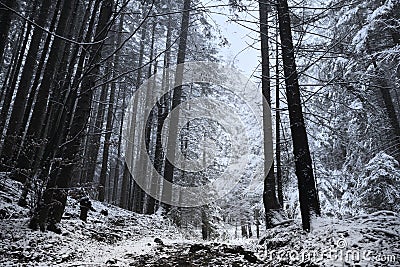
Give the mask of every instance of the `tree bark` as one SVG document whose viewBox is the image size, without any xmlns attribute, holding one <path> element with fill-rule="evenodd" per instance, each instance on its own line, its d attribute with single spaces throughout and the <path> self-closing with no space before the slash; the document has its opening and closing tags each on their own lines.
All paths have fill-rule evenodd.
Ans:
<svg viewBox="0 0 400 267">
<path fill-rule="evenodd" d="M 14 91 L 9 84 L 9 83 L 13 76 L 14 71 L 15 71 L 18 59 L 19 54 L 22 46 L 24 33 L 23 29 L 19 34 L 17 42 L 16 42 L 12 58 L 10 64 L 8 68 L 6 77 L 5 78 L 3 83 L 2 90 L 4 94 L 4 98 L 2 104 L 0 116 L 0 132 L 1 136 L 2 136 L 7 119 L 12 100 L 12 95 L 13 97 Z M 3 160 L 0 161 L 3 162 Z"/>
<path fill-rule="evenodd" d="M 159 195 L 160 191 L 160 184 L 156 181 L 155 177 L 162 174 L 163 165 L 164 161 L 164 155 L 162 147 L 162 129 L 163 125 L 168 113 L 168 106 L 167 99 L 164 95 L 157 103 L 157 111 L 156 136 L 155 148 L 154 157 L 154 163 L 155 171 L 152 176 L 152 182 L 150 188 L 150 192 L 154 195 Z M 164 67 L 162 81 L 162 88 L 169 88 L 169 72 L 164 70 L 169 69 L 170 65 L 171 57 L 171 50 L 169 49 L 171 45 L 172 27 L 172 18 L 173 17 L 169 16 L 167 27 L 166 46 L 166 51 L 164 57 Z M 156 211 L 156 200 L 151 197 L 148 204 L 148 208 L 147 213 L 152 214 Z"/>
<path fill-rule="evenodd" d="M 269 149 L 268 142 L 272 137 L 269 131 L 267 121 L 271 118 L 267 118 L 268 114 L 265 110 L 270 108 L 271 104 L 271 89 L 270 81 L 271 79 L 270 74 L 269 45 L 268 13 L 268 9 L 271 8 L 266 0 L 262 0 L 259 2 L 260 22 L 261 48 L 261 56 L 262 62 L 261 61 L 262 72 L 262 94 L 269 106 L 265 105 L 263 106 L 264 136 L 264 154 L 266 158 Z M 277 197 L 276 190 L 276 184 L 274 172 L 274 166 L 267 166 L 267 161 L 266 159 L 264 168 L 265 172 L 263 199 L 266 217 L 266 227 L 269 228 L 273 227 L 273 223 L 276 212 L 280 207 Z"/>
<path fill-rule="evenodd" d="M 279 42 L 278 38 L 279 34 L 279 30 L 277 26 L 276 31 L 276 41 L 275 39 L 276 44 L 275 51 L 276 58 L 275 67 L 275 82 L 276 104 L 276 157 L 276 161 L 277 169 L 276 173 L 277 179 L 277 191 L 279 203 L 282 209 L 284 204 L 283 201 L 283 190 L 282 177 L 281 154 L 281 148 L 280 125 L 281 121 L 280 116 L 280 88 L 279 65 Z"/>
<path fill-rule="evenodd" d="M 296 175 L 298 179 L 299 197 L 303 229 L 310 232 L 310 220 L 313 215 L 320 215 L 320 208 L 312 166 L 312 162 L 310 154 L 307 135 L 302 111 L 298 75 L 295 62 L 294 51 L 291 29 L 289 10 L 287 0 L 278 0 L 277 5 L 282 54 L 283 60 L 287 98 L 293 145 L 293 149 L 296 171 Z"/>
<path fill-rule="evenodd" d="M 113 9 L 113 0 L 103 0 L 101 7 L 94 40 L 94 44 L 92 45 L 89 58 L 89 62 L 92 64 L 89 72 L 85 76 L 82 82 L 80 93 L 76 106 L 76 111 L 73 118 L 69 134 L 69 140 L 65 147 L 63 158 L 64 161 L 61 167 L 59 178 L 56 176 L 51 177 L 51 179 L 48 185 L 49 187 L 56 185 L 61 188 L 67 188 L 70 183 L 73 170 L 76 163 L 79 158 L 80 142 L 81 144 L 83 130 L 86 126 L 90 113 L 92 95 L 95 82 L 100 71 L 100 67 L 99 63 L 101 59 L 101 52 L 104 41 L 108 33 L 108 23 L 111 17 Z"/>
<path fill-rule="evenodd" d="M 44 141 L 41 137 L 43 130 L 47 123 L 45 120 L 48 111 L 47 108 L 47 104 L 48 100 L 54 80 L 54 76 L 59 64 L 59 60 L 62 56 L 64 45 L 64 41 L 59 38 L 54 38 L 43 75 L 43 77 L 37 94 L 36 99 L 28 129 L 25 141 L 26 153 L 18 158 L 18 166 L 21 166 L 20 170 L 27 170 L 31 168 L 34 163 L 32 159 L 35 159 L 39 147 L 45 145 Z M 55 34 L 62 36 L 67 32 L 70 25 L 70 19 L 75 0 L 65 1 L 60 12 L 60 16 Z M 31 89 L 35 91 L 35 88 Z"/>
<path fill-rule="evenodd" d="M 175 159 L 175 148 L 178 134 L 177 129 L 179 117 L 179 108 L 173 117 L 172 116 L 170 121 L 166 155 L 167 153 L 167 158 L 165 162 L 164 175 L 164 179 L 169 182 L 173 183 L 174 166 L 172 161 Z M 190 10 L 191 0 L 184 0 L 181 25 L 179 44 L 178 48 L 177 65 L 181 64 L 185 62 L 187 43 L 188 30 L 190 17 Z M 181 102 L 182 89 L 181 82 L 183 78 L 183 71 L 182 67 L 178 66 L 176 71 L 175 78 L 175 86 L 173 90 L 172 102 L 172 106 L 171 110 L 178 108 Z M 162 193 L 164 196 L 172 194 L 172 188 L 171 184 L 164 184 Z M 167 212 L 170 210 L 171 206 L 165 203 L 164 207 Z"/>
<path fill-rule="evenodd" d="M 7 0 L 3 2 L 0 2 L 0 26 L 1 24 L 0 31 L 0 65 L 4 64 L 3 63 L 3 58 L 6 46 L 8 42 L 8 37 L 11 24 L 12 16 L 12 11 L 3 6 L 5 5 L 11 9 L 15 9 L 17 2 L 16 0 Z"/>
<path fill-rule="evenodd" d="M 19 135 L 21 130 L 27 97 L 29 93 L 30 84 L 34 73 L 36 62 L 40 44 L 42 38 L 43 32 L 39 27 L 35 27 L 30 41 L 30 44 L 23 68 L 15 99 L 19 100 L 14 102 L 9 122 L 7 127 L 6 142 L 8 143 L 6 151 L 14 150 L 15 145 L 13 143 L 17 141 L 15 137 Z M 52 0 L 43 0 L 36 22 L 39 26 L 44 27 L 47 21 L 48 14 L 51 4 Z M 29 36 L 25 37 L 29 39 Z"/>
</svg>

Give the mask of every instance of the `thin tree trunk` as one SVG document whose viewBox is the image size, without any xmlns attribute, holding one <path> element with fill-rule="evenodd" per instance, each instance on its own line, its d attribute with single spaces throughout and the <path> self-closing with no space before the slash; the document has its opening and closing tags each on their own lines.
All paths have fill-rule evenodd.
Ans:
<svg viewBox="0 0 400 267">
<path fill-rule="evenodd" d="M 383 71 L 379 69 L 375 61 L 373 61 L 374 66 L 375 70 L 377 83 L 379 87 L 379 89 L 384 105 L 386 112 L 387 117 L 389 120 L 390 125 L 393 131 L 395 138 L 396 150 L 395 148 L 396 153 L 394 155 L 397 161 L 400 162 L 400 126 L 399 121 L 394 105 L 390 91 L 392 89 L 387 80 Z"/>
<path fill-rule="evenodd" d="M 0 26 L 1 24 L 0 31 L 0 65 L 4 64 L 3 63 L 3 58 L 6 46 L 8 42 L 8 37 L 13 13 L 3 5 L 5 5 L 11 9 L 15 9 L 17 2 L 16 0 L 6 0 L 1 2 L 0 3 Z"/>
<path fill-rule="evenodd" d="M 105 115 L 106 103 L 109 86 L 108 84 L 103 84 L 101 90 L 100 95 L 96 117 L 94 126 L 93 131 L 89 137 L 88 135 L 88 152 L 85 157 L 87 160 L 86 182 L 93 183 L 97 164 L 97 161 L 101 144 L 100 142 L 103 130 L 103 124 Z M 111 63 L 110 61 L 105 69 L 104 82 L 108 80 L 110 76 L 109 73 L 111 70 Z M 104 148 L 106 150 L 106 144 L 110 141 L 105 139 Z M 106 136 L 110 130 L 106 128 Z M 107 117 L 107 127 L 108 125 L 108 120 L 109 114 Z M 113 113 L 108 110 L 108 113 Z M 100 181 L 102 177 L 100 174 Z"/>
<path fill-rule="evenodd" d="M 99 188 L 99 199 L 100 201 L 104 201 L 104 197 L 105 197 L 104 193 L 106 178 L 108 170 L 109 151 L 110 147 L 111 136 L 113 123 L 113 115 L 114 117 L 113 109 L 114 111 L 115 92 L 116 88 L 115 83 L 112 83 L 111 88 L 110 96 L 109 96 L 107 116 L 106 129 L 103 151 L 102 162 L 100 176 L 100 184 L 101 188 Z"/>
<path fill-rule="evenodd" d="M 164 179 L 170 183 L 168 184 L 163 184 L 163 196 L 170 196 L 172 199 L 172 188 L 174 169 L 174 165 L 170 160 L 174 161 L 175 157 L 175 148 L 177 140 L 177 129 L 179 117 L 179 106 L 181 102 L 182 88 L 181 84 L 183 77 L 183 70 L 181 66 L 178 66 L 176 71 L 175 80 L 175 86 L 173 90 L 172 102 L 172 106 L 171 110 L 178 108 L 176 113 L 171 118 L 169 126 L 169 130 L 166 155 L 167 153 L 167 158 L 165 162 L 164 175 Z M 181 64 L 185 62 L 187 43 L 188 30 L 190 17 L 190 10 L 191 0 L 184 0 L 179 43 L 178 49 L 177 64 Z M 169 204 L 165 204 L 165 209 L 167 213 L 171 207 Z"/>
<path fill-rule="evenodd" d="M 7 131 L 6 138 L 8 144 L 6 150 L 14 150 L 14 146 L 13 142 L 17 142 L 16 136 L 20 135 L 25 109 L 26 101 L 29 94 L 29 90 L 31 81 L 33 76 L 36 64 L 40 43 L 42 38 L 43 32 L 39 27 L 35 27 L 30 41 L 29 51 L 28 51 L 23 68 L 15 99 L 19 101 L 14 102 L 9 122 L 7 127 Z M 49 6 L 51 6 L 51 0 L 43 0 L 36 22 L 39 26 L 44 27 L 46 23 L 48 18 Z M 25 38 L 30 39 L 29 35 Z M 26 51 L 22 51 L 23 53 Z"/>
<path fill-rule="evenodd" d="M 131 170 L 135 173 L 131 174 L 135 176 L 137 168 L 139 168 L 139 165 L 135 158 L 139 158 L 140 150 L 140 145 L 136 145 L 140 144 L 141 132 L 137 132 L 133 129 L 133 139 L 130 139 L 131 141 L 137 143 L 133 147 L 132 152 L 131 150 L 132 155 L 131 160 Z M 134 211 L 139 212 L 140 208 L 140 200 L 142 197 L 142 190 L 137 184 L 135 179 L 131 175 L 132 185 L 132 191 L 131 193 L 133 197 L 129 200 L 133 203 L 130 205 Z M 138 92 L 135 96 L 134 105 L 134 109 L 133 120 L 131 127 L 137 128 L 136 124 L 142 123 L 142 121 L 138 121 L 137 115 L 137 111 L 140 107 L 142 103 L 141 100 L 142 96 L 142 92 Z M 143 62 L 144 54 L 145 41 L 147 29 L 147 24 L 142 26 L 139 54 L 139 66 L 142 66 Z M 140 87 L 142 80 L 142 68 L 140 68 L 137 75 L 136 86 L 138 88 Z M 138 140 L 135 139 L 135 134 L 139 135 L 138 136 Z M 137 148 L 135 151 L 135 147 Z"/>
<path fill-rule="evenodd" d="M 111 132 L 113 124 L 113 115 L 115 96 L 116 87 L 116 83 L 114 81 L 111 85 L 111 90 L 108 108 L 107 120 L 105 140 L 104 144 L 102 162 L 101 170 L 100 175 L 100 183 L 105 183 L 108 167 L 109 151 L 111 135 Z M 122 14 L 119 22 L 117 39 L 116 43 L 116 47 L 119 47 L 122 41 L 122 35 L 124 20 L 124 14 Z M 113 194 L 113 198 L 115 201 L 117 192 L 118 185 L 119 167 L 117 167 L 119 163 L 117 160 L 116 164 L 116 169 L 114 177 Z M 121 118 L 120 133 L 118 147 L 118 159 L 121 153 L 122 131 L 123 127 L 124 109 Z M 114 57 L 114 65 L 113 76 L 116 76 L 115 73 L 119 68 L 119 64 L 120 52 L 118 51 Z M 124 90 L 123 99 L 123 110 L 125 103 L 125 92 Z M 125 0 L 123 4 L 125 4 Z"/>
<path fill-rule="evenodd" d="M 151 176 L 147 172 L 146 168 L 147 166 L 144 162 L 146 161 L 146 157 L 148 157 L 148 150 L 150 142 L 151 129 L 152 123 L 152 114 L 150 114 L 149 121 L 143 121 L 144 126 L 146 130 L 144 135 L 139 140 L 138 162 L 135 174 L 137 179 L 141 179 L 141 184 L 145 184 L 151 182 Z M 145 193 L 142 187 L 137 185 L 136 190 L 136 207 L 135 211 L 141 213 L 143 212 L 144 208 L 144 203 Z M 150 63 L 153 59 L 155 40 L 155 31 L 157 23 L 154 19 L 153 23 L 151 33 L 152 31 L 151 38 L 150 53 L 149 57 Z M 148 110 L 152 108 L 150 105 L 152 90 L 153 89 L 151 84 L 149 84 L 147 90 L 144 100 L 144 110 Z M 148 68 L 147 79 L 151 78 L 152 72 L 151 63 Z M 156 72 L 157 64 L 154 67 L 154 73 Z"/>
<path fill-rule="evenodd" d="M 268 114 L 267 109 L 269 109 L 271 105 L 271 90 L 270 79 L 271 81 L 270 72 L 269 47 L 268 10 L 270 7 L 266 0 L 262 0 L 259 2 L 260 22 L 261 48 L 262 70 L 262 94 L 269 106 L 263 106 L 264 136 L 264 154 L 266 159 L 269 148 L 271 147 L 267 143 L 271 141 L 272 136 L 270 134 L 267 123 L 271 118 L 267 118 Z M 265 159 L 264 169 L 265 171 L 264 189 L 263 196 L 266 218 L 266 227 L 269 228 L 273 227 L 276 211 L 281 208 L 277 199 L 275 175 L 274 174 L 274 166 L 268 166 L 267 160 Z"/>
<path fill-rule="evenodd" d="M 1 110 L 0 117 L 0 132 L 1 136 L 2 136 L 7 119 L 9 111 L 11 105 L 12 97 L 14 92 L 9 84 L 12 78 L 16 68 L 19 54 L 22 46 L 22 42 L 24 34 L 24 30 L 21 30 L 20 34 L 19 34 L 17 42 L 15 46 L 13 56 L 7 71 L 7 74 L 4 80 L 3 87 L 2 85 L 2 90 L 4 93 L 4 97 Z"/>
<path fill-rule="evenodd" d="M 12 167 L 14 164 L 13 160 L 13 156 L 15 149 L 15 145 L 18 138 L 17 134 L 13 130 L 12 128 L 7 127 L 7 129 L 3 144 L 1 158 L 3 158 L 5 165 Z M 14 70 L 12 75 L 11 82 L 8 86 L 10 87 L 10 92 L 14 93 L 18 79 L 20 71 L 23 61 L 26 48 L 29 38 L 30 32 L 32 27 L 31 23 L 26 23 L 27 27 L 20 51 L 20 53 Z M 19 181 L 23 182 L 25 180 L 22 176 Z M 8 111 L 3 115 L 7 116 Z M 15 105 L 17 101 L 14 101 L 13 105 Z M 11 122 L 9 119 L 9 124 Z M 35 6 L 32 7 L 35 8 Z"/>
<path fill-rule="evenodd" d="M 281 155 L 281 150 L 280 125 L 281 121 L 280 116 L 280 93 L 279 62 L 279 41 L 278 43 L 279 30 L 277 26 L 276 31 L 276 38 L 275 43 L 276 41 L 275 54 L 276 58 L 275 67 L 275 82 L 276 104 L 276 125 L 275 123 L 276 129 L 276 159 L 277 169 L 276 173 L 277 179 L 277 191 L 279 203 L 282 209 L 284 204 L 283 201 L 283 189 L 282 178 Z"/>
<path fill-rule="evenodd" d="M 154 156 L 154 163 L 155 171 L 152 176 L 152 181 L 150 191 L 152 195 L 159 195 L 161 184 L 155 181 L 158 181 L 155 176 L 162 175 L 162 171 L 164 159 L 162 148 L 162 129 L 163 125 L 168 113 L 168 107 L 167 98 L 163 96 L 157 104 L 157 122 L 155 131 L 156 133 L 156 140 Z M 163 90 L 169 87 L 169 72 L 164 70 L 169 69 L 170 65 L 171 57 L 171 50 L 169 49 L 171 45 L 172 27 L 172 16 L 169 16 L 167 27 L 166 44 L 166 51 L 164 57 L 164 65 L 162 81 L 162 86 Z M 147 213 L 152 215 L 156 209 L 156 200 L 150 196 Z"/>
</svg>

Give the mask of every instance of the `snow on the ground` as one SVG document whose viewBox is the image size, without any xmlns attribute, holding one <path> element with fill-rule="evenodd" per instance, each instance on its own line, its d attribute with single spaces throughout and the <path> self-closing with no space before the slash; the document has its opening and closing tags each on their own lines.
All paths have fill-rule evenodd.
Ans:
<svg viewBox="0 0 400 267">
<path fill-rule="evenodd" d="M 381 211 L 374 213 L 341 220 L 329 218 L 317 218 L 314 220 L 311 233 L 304 233 L 299 222 L 292 223 L 288 225 L 283 225 L 267 231 L 262 248 L 259 248 L 258 256 L 266 263 L 273 266 L 297 266 L 303 264 L 314 266 L 400 266 L 400 219 L 399 215 L 390 211 Z"/>
<path fill-rule="evenodd" d="M 22 185 L 4 178 L 0 179 L 0 266 L 400 266 L 400 219 L 398 214 L 388 211 L 382 211 L 367 215 L 341 220 L 326 218 L 318 218 L 313 223 L 312 233 L 303 233 L 300 221 L 291 221 L 266 231 L 259 245 L 256 239 L 236 239 L 202 242 L 197 235 L 185 229 L 178 229 L 167 219 L 159 215 L 141 215 L 92 200 L 96 212 L 89 212 L 87 224 L 79 220 L 79 205 L 76 200 L 69 198 L 68 205 L 61 224 L 62 231 L 61 235 L 50 232 L 31 231 L 28 227 L 28 210 L 16 205 Z M 100 214 L 105 208 L 108 212 L 108 217 Z"/>
<path fill-rule="evenodd" d="M 0 182 L 0 210 L 7 214 L 0 222 L 0 266 L 8 266 L 21 264 L 51 266 L 56 265 L 73 266 L 92 265 L 96 266 L 105 265 L 128 265 L 131 257 L 146 254 L 157 246 L 153 239 L 172 240 L 183 239 L 183 234 L 168 220 L 158 215 L 139 215 L 111 205 L 106 205 L 96 201 L 92 201 L 96 212 L 90 211 L 87 224 L 79 220 L 79 202 L 69 197 L 64 219 L 61 223 L 62 234 L 60 235 L 50 232 L 31 231 L 28 227 L 28 210 L 16 205 L 21 185 L 3 177 Z M 107 209 L 108 216 L 101 215 L 101 211 Z"/>
</svg>

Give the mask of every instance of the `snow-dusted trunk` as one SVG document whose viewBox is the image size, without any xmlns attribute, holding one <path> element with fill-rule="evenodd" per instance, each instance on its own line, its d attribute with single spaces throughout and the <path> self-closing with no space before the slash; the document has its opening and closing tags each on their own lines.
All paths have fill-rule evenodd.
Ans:
<svg viewBox="0 0 400 267">
<path fill-rule="evenodd" d="M 280 113 L 280 89 L 279 82 L 280 84 L 279 69 L 279 42 L 278 38 L 279 34 L 279 30 L 277 26 L 276 31 L 276 38 L 275 55 L 276 59 L 275 64 L 275 84 L 276 102 L 275 100 L 276 106 L 276 122 L 275 126 L 276 130 L 276 137 L 275 135 L 276 141 L 276 173 L 277 189 L 278 201 L 282 209 L 283 207 L 283 192 L 282 177 L 281 154 L 281 149 L 280 144 L 281 146 L 280 129 L 281 124 Z"/>
<path fill-rule="evenodd" d="M 7 87 L 10 94 L 8 95 L 6 99 L 8 103 L 4 103 L 10 108 L 12 97 L 14 93 L 22 65 L 24 60 L 24 56 L 28 42 L 32 27 L 32 23 L 25 23 L 24 39 L 21 41 L 21 45 L 17 59 L 9 80 L 8 79 Z M 14 128 L 12 127 L 13 123 L 9 121 L 10 127 L 7 126 L 7 129 L 2 148 L 1 156 L 4 166 L 7 166 L 6 170 L 10 171 L 14 164 L 13 157 L 15 154 L 15 146 L 17 142 L 18 136 L 17 136 Z M 9 110 L 4 107 L 2 110 L 1 119 L 1 123 L 3 127 L 6 121 Z M 13 177 L 21 181 L 25 181 L 24 177 Z M 35 10 L 35 2 L 31 9 Z M 31 14 L 30 18 L 33 19 L 33 14 Z M 18 101 L 14 101 L 14 105 Z"/>
<path fill-rule="evenodd" d="M 2 136 L 8 115 L 14 91 L 8 84 L 11 79 L 12 79 L 14 71 L 15 71 L 18 59 L 19 52 L 21 49 L 23 42 L 22 42 L 24 35 L 25 31 L 22 29 L 19 34 L 15 45 L 13 51 L 14 51 L 4 80 L 3 85 L 1 90 L 3 95 L 2 100 L 3 98 L 0 115 L 0 132 Z M 2 165 L 0 169 L 5 170 L 7 166 Z M 1 163 L 3 163 L 3 159 L 0 157 Z M 1 148 L 3 148 L 3 144 L 2 146 Z"/>
<path fill-rule="evenodd" d="M 278 0 L 277 4 L 279 25 L 284 71 L 286 88 L 286 93 L 288 106 L 294 152 L 294 156 L 296 171 L 296 175 L 298 179 L 298 183 L 300 207 L 303 225 L 303 229 L 309 231 L 310 229 L 310 223 L 311 215 L 320 215 L 320 209 L 314 177 L 306 130 L 303 115 L 301 104 L 299 84 L 294 54 L 293 40 L 291 31 L 290 16 L 287 0 Z"/>
</svg>

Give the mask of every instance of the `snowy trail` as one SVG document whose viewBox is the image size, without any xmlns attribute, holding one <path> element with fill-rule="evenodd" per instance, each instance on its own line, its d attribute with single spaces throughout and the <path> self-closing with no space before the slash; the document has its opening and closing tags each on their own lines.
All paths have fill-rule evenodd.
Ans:
<svg viewBox="0 0 400 267">
<path fill-rule="evenodd" d="M 224 240 L 204 242 L 200 239 L 201 235 L 197 230 L 181 229 L 174 226 L 170 220 L 158 215 L 140 215 L 114 206 L 92 201 L 96 212 L 90 212 L 88 222 L 84 223 L 79 218 L 79 207 L 77 201 L 70 197 L 61 225 L 62 235 L 49 232 L 31 231 L 28 227 L 28 210 L 16 205 L 18 193 L 12 186 L 12 191 L 0 191 L 0 210 L 4 216 L 0 220 L 0 266 L 289 266 L 400 266 L 400 214 L 388 211 L 381 211 L 341 220 L 326 218 L 317 218 L 309 235 L 302 232 L 300 222 L 296 221 L 276 227 L 266 232 L 261 245 L 254 239 L 243 239 L 230 236 Z M 368 253 L 368 257 L 357 259 L 340 257 L 333 259 L 322 253 L 328 249 L 335 252 Z M 298 257 L 303 252 L 314 253 L 315 258 L 305 259 L 292 257 L 294 252 Z M 108 216 L 102 215 L 101 210 L 108 210 Z"/>
</svg>

